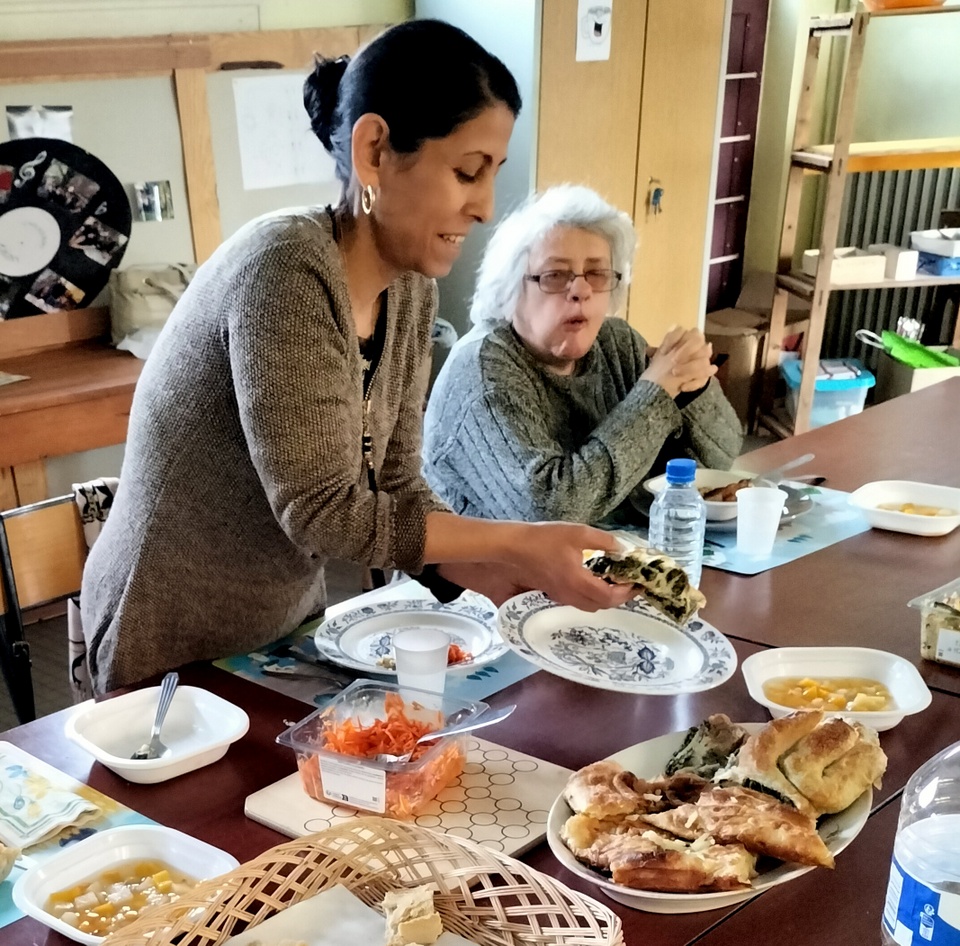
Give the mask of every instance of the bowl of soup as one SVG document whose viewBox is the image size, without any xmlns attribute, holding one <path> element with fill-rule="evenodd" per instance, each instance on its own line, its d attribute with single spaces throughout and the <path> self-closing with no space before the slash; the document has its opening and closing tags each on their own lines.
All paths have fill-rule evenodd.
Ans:
<svg viewBox="0 0 960 946">
<path fill-rule="evenodd" d="M 894 728 L 905 716 L 922 711 L 931 703 L 931 694 L 915 665 L 897 655 L 869 647 L 775 647 L 752 655 L 742 661 L 741 670 L 750 695 L 755 701 L 766 707 L 774 718 L 788 715 L 799 709 L 821 710 L 829 715 L 842 717 L 850 722 L 860 722 L 878 731 Z"/>
</svg>

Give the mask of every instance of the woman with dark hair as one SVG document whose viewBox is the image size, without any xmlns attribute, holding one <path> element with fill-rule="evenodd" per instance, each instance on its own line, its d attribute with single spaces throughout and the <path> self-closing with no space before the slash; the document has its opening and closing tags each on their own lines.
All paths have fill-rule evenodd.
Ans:
<svg viewBox="0 0 960 946">
<path fill-rule="evenodd" d="M 521 97 L 506 67 L 460 30 L 441 22 L 423 20 L 402 24 L 378 36 L 352 60 L 318 60 L 303 93 L 314 131 L 333 156 L 344 193 L 338 206 L 279 213 L 252 221 L 203 264 L 168 321 L 143 371 L 134 399 L 121 481 L 110 516 L 87 561 L 80 604 L 93 687 L 98 694 L 192 660 L 215 658 L 265 645 L 324 610 L 324 562 L 333 557 L 375 567 L 396 567 L 451 595 L 468 586 L 500 600 L 523 588 L 541 588 L 559 600 L 587 608 L 616 606 L 629 595 L 582 569 L 581 549 L 617 547 L 607 534 L 574 524 L 495 523 L 458 518 L 435 497 L 420 476 L 421 411 L 428 373 L 430 335 L 437 304 L 435 279 L 449 272 L 471 227 L 492 214 L 494 176 L 503 161 Z"/>
</svg>

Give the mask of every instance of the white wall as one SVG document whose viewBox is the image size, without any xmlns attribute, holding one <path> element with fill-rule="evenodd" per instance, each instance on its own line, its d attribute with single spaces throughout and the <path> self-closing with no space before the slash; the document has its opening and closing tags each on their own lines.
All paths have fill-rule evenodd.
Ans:
<svg viewBox="0 0 960 946">
<path fill-rule="evenodd" d="M 539 59 L 540 0 L 415 0 L 415 17 L 441 19 L 460 27 L 505 63 L 516 79 L 524 103 L 510 142 L 507 161 L 497 177 L 495 217 L 489 224 L 474 227 L 452 272 L 439 283 L 440 295 L 439 316 L 452 323 L 461 335 L 468 327 L 469 301 L 472 295 L 476 272 L 487 240 L 498 220 L 522 201 L 529 193 L 535 178 Z M 438 357 L 435 372 L 441 361 Z"/>
</svg>

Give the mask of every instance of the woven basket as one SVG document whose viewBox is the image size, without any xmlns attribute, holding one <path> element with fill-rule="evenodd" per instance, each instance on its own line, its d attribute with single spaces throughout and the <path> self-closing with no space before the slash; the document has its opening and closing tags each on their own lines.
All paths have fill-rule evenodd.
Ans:
<svg viewBox="0 0 960 946">
<path fill-rule="evenodd" d="M 368 905 L 378 909 L 387 890 L 430 882 L 438 886 L 435 903 L 445 929 L 483 946 L 560 946 L 623 946 L 620 919 L 609 909 L 514 859 L 462 839 L 386 818 L 362 817 L 276 847 L 223 876 L 200 884 L 189 896 L 151 910 L 107 939 L 107 946 L 215 946 L 284 909 L 340 883 Z"/>
</svg>

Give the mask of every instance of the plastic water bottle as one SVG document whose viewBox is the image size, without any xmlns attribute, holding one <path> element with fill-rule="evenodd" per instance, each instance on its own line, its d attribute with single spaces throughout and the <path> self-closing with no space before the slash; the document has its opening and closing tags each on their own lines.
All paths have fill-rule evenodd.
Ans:
<svg viewBox="0 0 960 946">
<path fill-rule="evenodd" d="M 652 547 L 669 555 L 685 570 L 692 585 L 699 586 L 701 576 L 706 519 L 706 505 L 694 484 L 696 463 L 693 459 L 675 459 L 668 461 L 666 468 L 666 486 L 657 496 L 651 506 L 650 513 L 649 543 Z"/>
<path fill-rule="evenodd" d="M 960 942 L 960 741 L 927 760 L 913 775 L 904 790 L 881 926 L 882 943 L 886 946 L 909 944 L 916 946 L 958 946 Z"/>
</svg>

